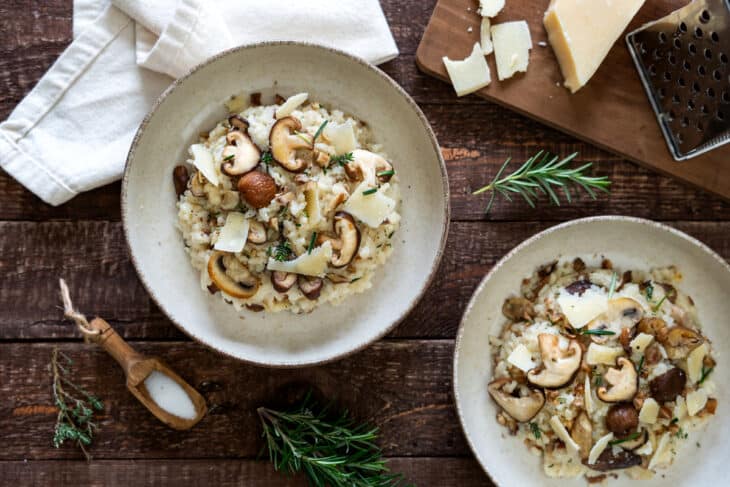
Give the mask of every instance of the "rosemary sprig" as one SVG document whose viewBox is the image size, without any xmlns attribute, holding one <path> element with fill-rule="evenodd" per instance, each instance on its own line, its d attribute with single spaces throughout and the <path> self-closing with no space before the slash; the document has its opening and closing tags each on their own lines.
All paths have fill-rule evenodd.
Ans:
<svg viewBox="0 0 730 487">
<path fill-rule="evenodd" d="M 317 139 L 321 134 L 328 123 L 330 121 L 326 120 L 319 126 L 313 137 L 312 144 L 313 146 L 316 141 Z"/>
<path fill-rule="evenodd" d="M 301 405 L 288 413 L 261 407 L 257 410 L 263 429 L 263 436 L 267 444 L 264 448 L 276 470 L 289 474 L 304 472 L 311 486 L 393 487 L 402 485 L 402 475 L 390 474 L 380 450 L 374 443 L 378 430 L 367 425 L 356 425 L 346 411 L 339 415 L 333 414 L 328 406 L 320 407 L 307 395 Z"/>
<path fill-rule="evenodd" d="M 615 335 L 615 332 L 609 330 L 595 329 L 582 329 L 579 333 L 583 335 L 593 335 L 600 336 Z"/>
<path fill-rule="evenodd" d="M 369 195 L 373 194 L 377 192 L 377 188 L 371 188 L 362 192 L 363 195 Z"/>
<path fill-rule="evenodd" d="M 611 446 L 620 444 L 625 442 L 632 441 L 638 438 L 641 434 L 641 432 L 634 432 L 634 433 L 627 437 L 626 438 L 613 440 L 608 443 Z"/>
<path fill-rule="evenodd" d="M 337 164 L 344 166 L 349 162 L 352 162 L 354 159 L 352 152 L 349 152 L 344 154 L 332 156 L 330 159 L 330 166 Z"/>
<path fill-rule="evenodd" d="M 703 365 L 701 373 L 701 376 L 697 384 L 700 385 L 703 383 L 714 369 L 714 367 L 706 368 Z"/>
<path fill-rule="evenodd" d="M 664 302 L 667 298 L 667 297 L 666 293 L 662 298 L 657 304 L 653 306 L 652 310 L 654 313 L 658 312 Z"/>
<path fill-rule="evenodd" d="M 85 447 L 91 445 L 95 430 L 99 427 L 92 421 L 95 411 L 103 411 L 103 403 L 97 398 L 78 386 L 69 379 L 73 362 L 69 357 L 54 347 L 51 359 L 51 368 L 53 376 L 52 390 L 54 403 L 59 409 L 52 442 L 54 447 L 58 448 L 67 440 L 75 441 L 88 460 L 91 458 Z"/>
<path fill-rule="evenodd" d="M 491 195 L 485 213 L 490 212 L 497 193 L 512 202 L 512 193 L 521 195 L 529 205 L 534 208 L 540 192 L 549 196 L 550 203 L 560 206 L 561 202 L 556 190 L 560 189 L 569 204 L 572 199 L 570 184 L 582 188 L 592 199 L 596 199 L 596 190 L 607 192 L 611 183 L 607 176 L 594 177 L 586 175 L 586 171 L 593 166 L 590 162 L 576 168 L 565 167 L 579 154 L 574 153 L 562 159 L 541 150 L 510 175 L 501 177 L 512 158 L 506 160 L 490 183 L 471 193 L 475 195 L 491 191 Z"/>
<path fill-rule="evenodd" d="M 608 292 L 608 299 L 610 300 L 612 297 L 615 291 L 617 280 L 617 273 L 614 271 L 612 274 L 612 276 Z"/>
<path fill-rule="evenodd" d="M 280 241 L 277 245 L 273 250 L 273 256 L 274 260 L 279 261 L 287 261 L 292 254 L 292 250 L 289 241 Z"/>
<path fill-rule="evenodd" d="M 307 253 L 310 255 L 315 245 L 316 240 L 317 236 L 317 231 L 313 232 L 307 249 Z"/>
</svg>

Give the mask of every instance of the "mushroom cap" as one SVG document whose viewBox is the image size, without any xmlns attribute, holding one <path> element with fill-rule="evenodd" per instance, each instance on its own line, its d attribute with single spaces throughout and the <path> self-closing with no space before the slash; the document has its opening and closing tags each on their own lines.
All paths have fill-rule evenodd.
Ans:
<svg viewBox="0 0 730 487">
<path fill-rule="evenodd" d="M 271 149 L 271 153 L 274 160 L 290 172 L 300 172 L 307 168 L 308 162 L 305 158 L 297 158 L 296 151 L 304 149 L 313 150 L 313 139 L 307 134 L 293 134 L 302 128 L 301 122 L 296 118 L 291 116 L 287 116 L 278 120 L 272 127 L 270 132 L 269 139 Z M 308 138 L 309 142 L 303 139 Z"/>
<path fill-rule="evenodd" d="M 297 281 L 297 274 L 284 272 L 280 271 L 273 271 L 271 277 L 272 285 L 277 292 L 283 293 L 289 290 Z"/>
<path fill-rule="evenodd" d="M 682 392 L 686 384 L 686 375 L 684 371 L 678 367 L 673 367 L 662 374 L 652 379 L 649 384 L 652 397 L 661 403 L 675 400 L 676 396 Z"/>
<path fill-rule="evenodd" d="M 255 220 L 249 220 L 249 226 L 248 241 L 255 244 L 261 244 L 267 242 L 267 232 L 266 228 L 263 223 Z"/>
<path fill-rule="evenodd" d="M 222 155 L 224 160 L 221 166 L 221 171 L 230 176 L 237 176 L 248 172 L 254 169 L 258 164 L 260 159 L 261 153 L 259 149 L 253 142 L 247 134 L 239 130 L 235 130 L 228 133 L 226 137 L 228 144 L 224 149 Z"/>
<path fill-rule="evenodd" d="M 332 257 L 330 262 L 334 268 L 341 268 L 347 266 L 353 259 L 357 253 L 359 247 L 361 236 L 358 228 L 353 217 L 348 212 L 340 211 L 334 215 L 333 224 L 334 230 L 336 237 L 321 234 L 317 236 L 317 245 L 321 245 L 328 241 L 331 243 L 333 251 Z"/>
<path fill-rule="evenodd" d="M 587 328 L 591 330 L 604 330 L 613 331 L 615 335 L 620 335 L 624 328 L 633 328 L 643 317 L 643 310 L 641 304 L 633 299 L 625 297 L 609 299 L 607 311 L 588 323 Z M 591 339 L 598 344 L 605 343 L 611 338 L 611 335 L 591 335 Z"/>
<path fill-rule="evenodd" d="M 495 380 L 488 384 L 488 392 L 497 404 L 511 417 L 519 422 L 526 422 L 532 419 L 541 409 L 545 402 L 545 398 L 542 392 L 539 390 L 530 389 L 526 396 L 518 397 L 504 391 L 503 386 L 513 381 L 509 377 Z"/>
<path fill-rule="evenodd" d="M 263 208 L 269 205 L 276 195 L 277 188 L 274 179 L 268 174 L 258 171 L 250 171 L 240 178 L 237 184 L 237 188 L 244 200 L 255 209 Z"/>
<path fill-rule="evenodd" d="M 372 187 L 377 186 L 378 181 L 383 182 L 388 182 L 393 175 L 378 176 L 377 173 L 392 170 L 393 166 L 386 160 L 382 157 L 370 151 L 359 149 L 352 151 L 352 160 L 345 164 L 344 168 L 347 174 L 351 179 L 365 181 Z"/>
<path fill-rule="evenodd" d="M 666 331 L 661 337 L 657 337 L 658 341 L 663 345 L 670 359 L 675 360 L 686 358 L 693 349 L 701 345 L 704 340 L 700 334 L 689 328 L 681 326 L 674 326 Z"/>
<path fill-rule="evenodd" d="M 299 276 L 298 283 L 299 287 L 303 295 L 310 300 L 316 300 L 320 295 L 323 285 L 323 279 L 318 277 Z"/>
<path fill-rule="evenodd" d="M 560 337 L 552 334 L 543 333 L 538 335 L 538 339 L 542 360 L 542 365 L 527 372 L 528 382 L 541 387 L 550 388 L 559 388 L 571 381 L 580 367 L 582 356 L 582 348 L 577 340 L 571 339 L 566 349 L 560 348 Z"/>
<path fill-rule="evenodd" d="M 616 359 L 616 368 L 612 367 L 605 372 L 603 378 L 611 387 L 602 386 L 597 389 L 597 394 L 600 399 L 605 402 L 613 402 L 628 401 L 632 400 L 638 389 L 638 375 L 632 362 L 623 356 Z"/>
<path fill-rule="evenodd" d="M 239 282 L 230 277 L 226 272 L 226 267 L 223 261 L 224 257 L 230 254 L 220 251 L 214 251 L 210 256 L 207 267 L 208 274 L 215 285 L 218 289 L 235 298 L 242 299 L 246 299 L 254 296 L 258 290 L 259 286 L 259 281 L 249 272 L 247 277 L 243 281 Z"/>
<path fill-rule="evenodd" d="M 637 427 L 639 422 L 639 415 L 633 404 L 626 402 L 613 404 L 609 409 L 606 415 L 605 421 L 607 429 L 619 437 L 625 436 Z"/>
<path fill-rule="evenodd" d="M 173 180 L 176 196 L 180 196 L 184 193 L 187 188 L 189 177 L 187 166 L 179 165 L 174 168 L 173 173 Z"/>
<path fill-rule="evenodd" d="M 642 457 L 637 454 L 630 451 L 620 450 L 614 455 L 613 448 L 607 447 L 599 456 L 596 462 L 592 464 L 588 464 L 587 462 L 582 462 L 589 468 L 595 470 L 604 472 L 609 471 L 628 468 L 642 464 Z"/>
</svg>

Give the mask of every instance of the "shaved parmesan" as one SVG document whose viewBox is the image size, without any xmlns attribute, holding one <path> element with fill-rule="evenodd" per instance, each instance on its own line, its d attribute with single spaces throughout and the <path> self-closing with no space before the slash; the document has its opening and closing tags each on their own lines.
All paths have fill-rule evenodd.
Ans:
<svg viewBox="0 0 730 487">
<path fill-rule="evenodd" d="M 276 119 L 284 118 L 288 116 L 297 108 L 308 99 L 308 93 L 300 93 L 293 95 L 286 100 L 281 106 L 276 109 L 275 115 Z"/>
<path fill-rule="evenodd" d="M 651 459 L 648 466 L 649 469 L 653 469 L 657 466 L 664 465 L 670 462 L 671 458 L 671 444 L 670 442 L 671 438 L 670 433 L 666 432 L 660 439 L 654 454 Z"/>
<path fill-rule="evenodd" d="M 324 128 L 323 133 L 324 138 L 334 147 L 336 154 L 343 154 L 354 151 L 357 147 L 357 142 L 351 119 L 346 121 L 345 123 L 339 124 L 331 122 Z"/>
<path fill-rule="evenodd" d="M 247 241 L 249 229 L 249 221 L 242 213 L 236 212 L 229 212 L 224 225 L 220 231 L 219 236 L 214 246 L 216 250 L 235 253 L 242 251 Z"/>
<path fill-rule="evenodd" d="M 452 60 L 445 56 L 442 59 L 457 95 L 459 97 L 476 91 L 488 85 L 491 81 L 490 71 L 479 43 L 475 43 L 471 54 L 463 60 Z"/>
<path fill-rule="evenodd" d="M 616 358 L 624 354 L 624 351 L 622 347 L 614 347 L 606 346 L 595 343 L 591 343 L 588 348 L 586 355 L 586 360 L 587 364 L 592 365 L 603 364 L 610 365 L 614 365 L 616 361 Z"/>
<path fill-rule="evenodd" d="M 507 361 L 524 372 L 527 372 L 532 369 L 536 367 L 537 364 L 533 361 L 530 353 L 526 346 L 522 344 L 518 344 L 514 349 L 510 355 L 508 356 Z"/>
<path fill-rule="evenodd" d="M 687 370 L 690 381 L 694 383 L 701 379 L 703 360 L 708 351 L 706 343 L 703 343 L 692 350 L 687 357 Z"/>
<path fill-rule="evenodd" d="M 505 0 L 479 0 L 480 5 L 478 10 L 479 14 L 485 17 L 494 17 L 504 8 L 505 4 Z"/>
<path fill-rule="evenodd" d="M 673 412 L 673 418 L 677 418 L 677 420 L 682 420 L 688 413 L 687 409 L 686 402 L 683 396 L 679 395 L 675 398 L 675 406 Z"/>
<path fill-rule="evenodd" d="M 491 39 L 491 34 L 490 29 L 491 25 L 489 17 L 483 17 L 481 22 L 480 31 L 480 44 L 484 55 L 492 54 L 493 50 L 493 45 Z"/>
<path fill-rule="evenodd" d="M 579 445 L 574 441 L 560 420 L 558 416 L 554 415 L 550 419 L 549 423 L 553 430 L 555 432 L 559 439 L 561 439 L 572 453 L 577 453 L 580 449 Z"/>
<path fill-rule="evenodd" d="M 591 390 L 591 384 L 589 375 L 586 374 L 584 384 L 584 406 L 586 411 L 589 415 L 593 413 L 594 407 Z"/>
<path fill-rule="evenodd" d="M 557 302 L 565 316 L 573 328 L 580 329 L 595 318 L 608 310 L 608 301 L 607 296 L 594 286 L 585 290 L 581 296 L 571 294 L 563 288 L 557 298 Z"/>
<path fill-rule="evenodd" d="M 316 225 L 321 219 L 321 212 L 319 198 L 319 187 L 317 183 L 313 181 L 306 184 L 304 192 L 306 205 L 305 207 L 309 225 Z"/>
<path fill-rule="evenodd" d="M 650 455 L 653 451 L 653 447 L 651 441 L 648 441 L 634 452 L 640 455 Z"/>
<path fill-rule="evenodd" d="M 532 47 L 531 37 L 528 25 L 526 21 L 513 21 L 491 26 L 491 33 L 495 59 L 497 66 L 498 78 L 500 81 L 511 77 L 518 72 L 526 72 L 529 61 L 529 51 Z"/>
<path fill-rule="evenodd" d="M 602 436 L 604 437 L 599 438 L 590 451 L 587 462 L 589 465 L 594 464 L 598 458 L 608 445 L 609 443 L 614 437 L 613 433 L 607 433 L 609 434 Z"/>
<path fill-rule="evenodd" d="M 641 332 L 630 342 L 630 347 L 632 352 L 639 353 L 643 353 L 646 348 L 650 345 L 654 338 L 652 335 Z"/>
<path fill-rule="evenodd" d="M 346 201 L 343 209 L 369 226 L 376 229 L 394 210 L 397 202 L 384 194 L 389 185 L 386 184 L 373 193 L 364 194 L 372 189 L 368 187 L 367 183 L 363 182 L 354 190 L 352 194 Z"/>
<path fill-rule="evenodd" d="M 686 404 L 687 412 L 689 416 L 693 416 L 702 410 L 705 406 L 707 402 L 708 398 L 707 394 L 704 390 L 700 389 L 695 391 L 689 392 L 686 397 Z"/>
<path fill-rule="evenodd" d="M 267 264 L 267 269 L 271 271 L 279 271 L 304 275 L 322 277 L 326 272 L 328 264 L 332 256 L 332 249 L 331 244 L 328 240 L 322 246 L 314 248 L 310 253 L 304 253 L 293 260 L 287 261 L 278 261 L 270 257 Z"/>
<path fill-rule="evenodd" d="M 211 152 L 204 144 L 193 144 L 190 148 L 190 152 L 192 156 L 192 163 L 202 174 L 209 182 L 215 186 L 219 185 L 219 179 L 215 169 L 215 166 Z"/>
<path fill-rule="evenodd" d="M 657 419 L 660 407 L 656 400 L 652 398 L 647 398 L 643 403 L 639 415 L 639 419 L 642 423 L 651 424 L 655 424 Z"/>
</svg>

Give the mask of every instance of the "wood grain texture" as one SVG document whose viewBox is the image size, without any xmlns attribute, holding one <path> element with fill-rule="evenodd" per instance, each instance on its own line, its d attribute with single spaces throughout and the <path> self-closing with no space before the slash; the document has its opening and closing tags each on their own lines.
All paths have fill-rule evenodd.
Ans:
<svg viewBox="0 0 730 487">
<path fill-rule="evenodd" d="M 496 81 L 477 92 L 481 96 L 660 172 L 672 175 L 730 200 L 730 145 L 720 148 L 682 163 L 675 162 L 670 155 L 622 36 L 589 83 L 573 95 L 561 86 L 563 79 L 552 49 L 540 47 L 538 43 L 547 41 L 547 34 L 541 21 L 549 0 L 538 2 L 508 2 L 494 22 L 525 19 L 530 27 L 534 47 L 530 54 L 530 65 L 527 72 L 504 82 Z M 470 53 L 474 43 L 479 41 L 480 16 L 476 12 L 473 0 L 439 0 L 417 52 L 417 62 L 424 71 L 443 80 L 449 80 L 441 58 L 461 59 Z M 662 17 L 687 4 L 682 0 L 657 0 L 645 3 L 628 28 L 628 32 L 650 21 Z M 488 60 L 497 78 L 493 55 Z"/>
<path fill-rule="evenodd" d="M 287 477 L 276 472 L 267 462 L 252 460 L 122 460 L 95 461 L 88 464 L 83 462 L 28 461 L 0 461 L 0 478 L 9 485 L 52 485 L 56 487 L 75 487 L 79 485 L 109 486 L 114 485 L 172 485 L 179 487 L 215 486 L 220 487 L 260 487 L 274 485 L 284 487 L 302 487 L 307 485 L 302 477 Z M 490 485 L 474 460 L 466 458 L 415 458 L 397 457 L 388 459 L 388 466 L 394 472 L 402 472 L 407 480 L 420 487 L 438 487 L 451 486 L 470 487 Z"/>
</svg>

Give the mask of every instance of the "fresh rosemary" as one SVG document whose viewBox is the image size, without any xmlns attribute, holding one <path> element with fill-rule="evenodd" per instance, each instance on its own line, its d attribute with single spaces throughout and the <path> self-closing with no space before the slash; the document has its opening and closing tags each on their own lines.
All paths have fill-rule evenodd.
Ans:
<svg viewBox="0 0 730 487">
<path fill-rule="evenodd" d="M 224 161 L 229 161 L 235 158 L 235 154 L 231 154 L 223 158 Z"/>
<path fill-rule="evenodd" d="M 317 232 L 313 232 L 307 249 L 307 253 L 310 255 L 315 245 L 316 240 L 317 236 Z"/>
<path fill-rule="evenodd" d="M 344 166 L 349 162 L 352 162 L 354 159 L 352 152 L 349 152 L 344 154 L 332 156 L 330 159 L 330 166 L 337 164 Z"/>
<path fill-rule="evenodd" d="M 634 433 L 627 437 L 626 438 L 613 440 L 608 443 L 611 446 L 620 444 L 625 442 L 632 441 L 638 438 L 641 434 L 641 432 L 634 432 Z"/>
<path fill-rule="evenodd" d="M 706 368 L 703 365 L 701 373 L 701 376 L 697 384 L 700 385 L 703 383 L 714 369 L 714 367 Z"/>
<path fill-rule="evenodd" d="M 582 188 L 592 199 L 596 199 L 596 190 L 607 192 L 611 183 L 606 176 L 595 177 L 586 175 L 587 170 L 592 167 L 592 163 L 588 163 L 576 168 L 565 167 L 579 154 L 574 153 L 562 159 L 544 151 L 540 151 L 525 162 L 522 166 L 510 175 L 502 177 L 503 173 L 511 161 L 511 157 L 505 161 L 492 181 L 489 184 L 471 193 L 475 195 L 491 191 L 491 195 L 484 213 L 490 212 L 497 193 L 512 202 L 512 193 L 521 195 L 529 205 L 534 208 L 540 192 L 549 196 L 550 203 L 560 206 L 561 202 L 556 190 L 560 189 L 568 203 L 572 201 L 571 185 Z"/>
<path fill-rule="evenodd" d="M 325 120 L 319 127 L 315 133 L 313 137 L 312 144 L 314 144 L 319 136 L 320 136 L 324 129 L 328 123 L 328 120 Z"/>
<path fill-rule="evenodd" d="M 614 271 L 612 274 L 612 276 L 608 292 L 608 299 L 610 300 L 612 297 L 615 291 L 617 280 L 617 273 Z"/>
<path fill-rule="evenodd" d="M 652 310 L 654 313 L 658 312 L 664 302 L 667 298 L 667 297 L 666 293 L 662 298 L 657 304 L 653 306 Z"/>
<path fill-rule="evenodd" d="M 367 425 L 356 425 L 346 411 L 339 415 L 333 414 L 328 407 L 320 407 L 307 395 L 301 404 L 291 411 L 283 412 L 261 407 L 257 410 L 262 426 L 266 444 L 263 451 L 268 451 L 268 455 L 276 470 L 289 474 L 304 472 L 311 486 L 386 487 L 403 485 L 402 475 L 389 473 L 380 449 L 374 444 L 378 430 Z"/>
<path fill-rule="evenodd" d="M 640 374 L 642 371 L 645 359 L 645 357 L 643 354 L 640 359 L 639 363 L 637 367 L 637 374 Z"/>
<path fill-rule="evenodd" d="M 371 188 L 362 192 L 363 195 L 369 195 L 373 194 L 377 192 L 377 188 Z"/>
<path fill-rule="evenodd" d="M 579 333 L 583 335 L 593 335 L 600 336 L 615 335 L 615 332 L 609 330 L 595 329 L 582 329 Z"/>
<path fill-rule="evenodd" d="M 67 440 L 75 441 L 89 461 L 90 456 L 85 447 L 91 444 L 94 433 L 99 427 L 93 422 L 94 411 L 103 411 L 103 403 L 97 398 L 78 386 L 69 379 L 73 362 L 68 356 L 54 347 L 51 359 L 51 368 L 53 376 L 52 390 L 54 403 L 59 409 L 52 441 L 53 447 L 58 448 Z"/>
</svg>

